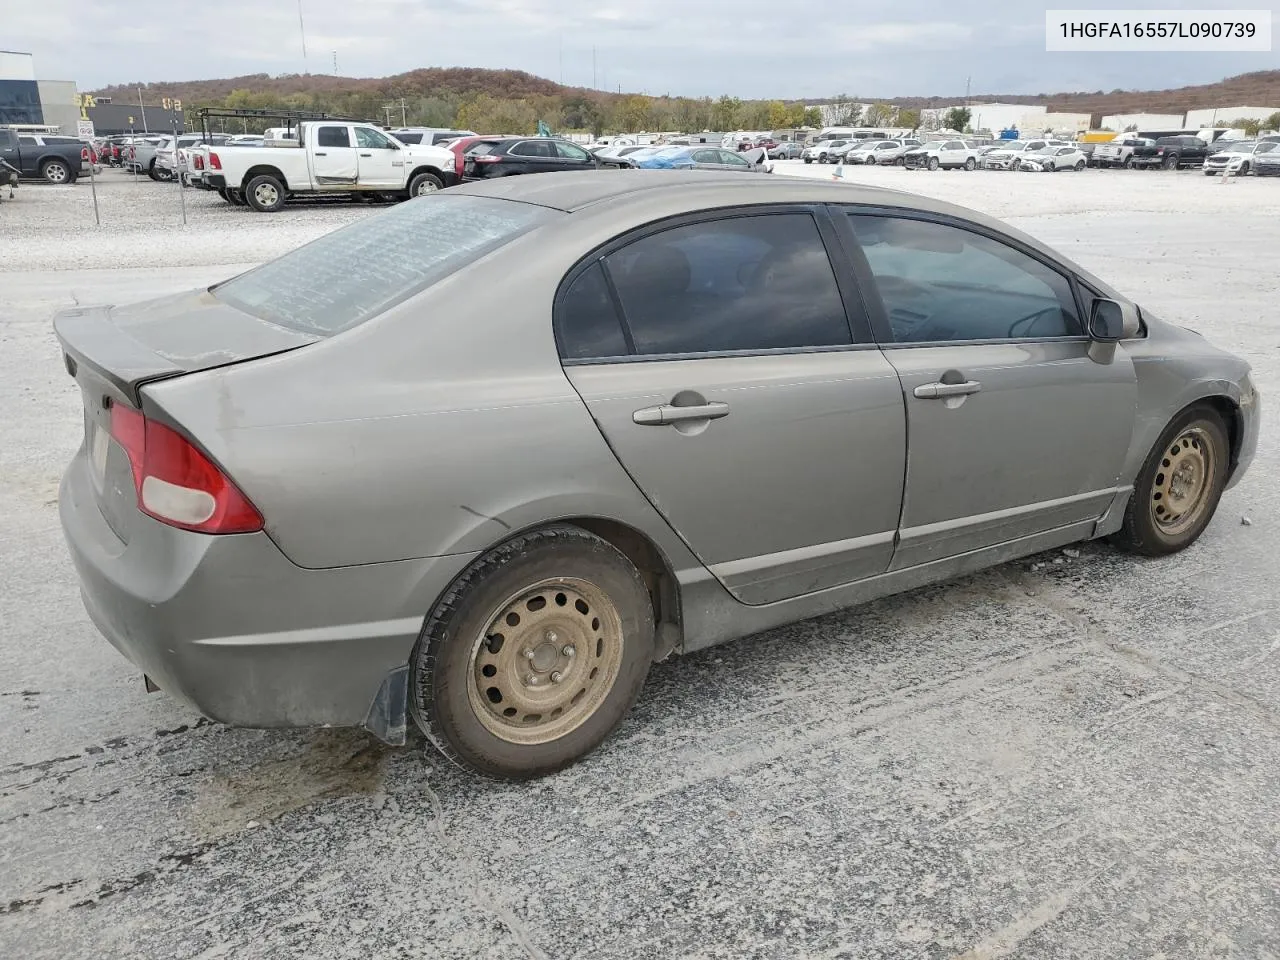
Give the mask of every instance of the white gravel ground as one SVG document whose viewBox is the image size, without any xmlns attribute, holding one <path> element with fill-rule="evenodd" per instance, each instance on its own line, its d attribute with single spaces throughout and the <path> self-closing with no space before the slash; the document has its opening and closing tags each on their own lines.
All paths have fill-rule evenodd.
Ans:
<svg viewBox="0 0 1280 960">
<path fill-rule="evenodd" d="M 656 666 L 638 708 L 619 735 L 584 763 L 535 785 L 496 786 L 461 775 L 418 742 L 397 751 L 350 731 L 252 732 L 209 725 L 163 696 L 144 694 L 137 673 L 87 623 L 56 519 L 57 478 L 81 438 L 79 397 L 59 362 L 49 313 L 72 302 L 126 301 L 209 283 L 365 214 L 367 207 L 311 206 L 264 217 L 188 191 L 190 224 L 181 226 L 176 188 L 108 173 L 101 188 L 102 228 L 94 228 L 87 182 L 64 188 L 23 185 L 15 202 L 0 201 L 0 881 L 0 958 L 462 958 L 939 960 L 1280 957 L 1280 622 L 1278 608 L 1280 326 L 1276 314 L 1280 179 L 1222 184 L 1195 173 L 968 174 L 846 168 L 846 178 L 931 193 L 997 215 L 1056 245 L 1166 318 L 1189 324 L 1251 361 L 1264 403 L 1258 460 L 1195 548 L 1163 561 L 1142 561 L 1097 544 L 1004 567 Z M 832 176 L 833 168 L 781 163 L 777 175 Z"/>
</svg>

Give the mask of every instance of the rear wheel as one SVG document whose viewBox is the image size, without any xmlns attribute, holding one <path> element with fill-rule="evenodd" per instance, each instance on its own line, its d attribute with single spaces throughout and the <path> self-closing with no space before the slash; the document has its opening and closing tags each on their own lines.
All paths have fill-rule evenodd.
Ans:
<svg viewBox="0 0 1280 960">
<path fill-rule="evenodd" d="M 964 168 L 965 170 L 970 172 L 976 169 L 977 164 L 975 158 L 969 158 L 965 161 Z"/>
<path fill-rule="evenodd" d="M 160 182 L 161 178 L 157 170 L 155 158 L 153 158 L 148 165 L 147 172 L 149 177 L 154 181 Z"/>
<path fill-rule="evenodd" d="M 270 175 L 260 175 L 250 180 L 245 189 L 245 197 L 248 204 L 251 208 L 259 212 L 276 212 L 283 207 L 286 196 L 284 186 L 277 177 Z"/>
<path fill-rule="evenodd" d="M 494 778 L 527 779 L 562 769 L 597 747 L 621 722 L 639 694 L 654 654 L 654 620 L 648 592 L 634 565 L 612 545 L 578 527 L 559 525 L 519 535 L 477 560 L 458 579 L 428 618 L 411 660 L 410 708 L 416 723 L 444 754 L 460 765 Z"/>
<path fill-rule="evenodd" d="M 1230 449 L 1227 431 L 1220 415 L 1210 406 L 1193 406 L 1175 418 L 1161 436 L 1140 472 L 1127 508 L 1123 528 L 1111 539 L 1125 550 L 1148 556 L 1166 555 L 1184 549 L 1199 537 L 1212 518 L 1225 486 Z"/>
<path fill-rule="evenodd" d="M 61 184 L 72 182 L 74 178 L 67 163 L 61 160 L 52 159 L 44 162 L 41 167 L 41 174 L 46 181 L 53 184 Z"/>
<path fill-rule="evenodd" d="M 1078 160 L 1073 169 L 1077 172 L 1083 171 L 1087 165 L 1087 160 Z"/>
<path fill-rule="evenodd" d="M 1178 157 L 1174 155 L 1164 157 L 1163 164 L 1164 169 L 1169 170 L 1176 169 L 1178 165 Z"/>
</svg>

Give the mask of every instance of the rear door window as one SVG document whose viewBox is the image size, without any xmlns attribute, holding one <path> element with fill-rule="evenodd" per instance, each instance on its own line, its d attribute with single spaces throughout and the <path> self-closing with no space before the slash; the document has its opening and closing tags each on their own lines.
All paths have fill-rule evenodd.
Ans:
<svg viewBox="0 0 1280 960">
<path fill-rule="evenodd" d="M 602 265 L 598 260 L 578 276 L 563 294 L 556 312 L 557 336 L 561 357 L 568 360 L 596 359 L 623 356 L 630 353 L 622 323 L 609 290 Z"/>
<path fill-rule="evenodd" d="M 759 351 L 837 346 L 851 343 L 851 335 L 833 269 L 813 216 L 807 212 L 750 215 L 698 222 L 647 236 L 607 256 L 606 266 L 617 291 L 636 352 L 648 355 L 695 354 L 712 352 Z"/>
<path fill-rule="evenodd" d="M 318 130 L 316 144 L 320 147 L 351 147 L 351 142 L 348 128 L 344 126 L 321 126 Z"/>
<path fill-rule="evenodd" d="M 560 214 L 544 207 L 484 197 L 438 195 L 403 203 L 330 233 L 279 258 L 212 288 L 212 295 L 241 311 L 284 327 L 312 334 L 329 335 L 357 326 Z"/>
</svg>

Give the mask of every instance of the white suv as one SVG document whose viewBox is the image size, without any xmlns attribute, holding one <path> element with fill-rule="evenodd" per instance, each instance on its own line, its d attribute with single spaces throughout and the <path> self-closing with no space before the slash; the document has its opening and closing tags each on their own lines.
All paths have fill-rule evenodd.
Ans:
<svg viewBox="0 0 1280 960">
<path fill-rule="evenodd" d="M 978 151 L 959 139 L 940 139 L 927 142 L 920 146 L 909 149 L 903 156 L 904 166 L 908 169 L 926 168 L 930 170 L 945 169 L 957 169 L 974 170 L 977 166 Z"/>
<path fill-rule="evenodd" d="M 801 156 L 806 164 L 814 162 L 824 163 L 834 159 L 836 155 L 834 151 L 838 148 L 848 146 L 849 140 L 824 140 L 816 143 L 804 151 Z"/>
</svg>

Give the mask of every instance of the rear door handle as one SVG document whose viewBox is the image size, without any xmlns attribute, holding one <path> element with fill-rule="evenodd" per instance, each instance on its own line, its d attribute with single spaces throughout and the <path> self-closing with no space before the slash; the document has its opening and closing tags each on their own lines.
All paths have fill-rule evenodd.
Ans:
<svg viewBox="0 0 1280 960">
<path fill-rule="evenodd" d="M 666 425 L 683 422 L 718 419 L 727 416 L 731 410 L 727 403 L 713 401 L 705 404 L 692 406 L 678 406 L 667 404 L 640 409 L 633 413 L 633 422 L 639 425 Z"/>
<path fill-rule="evenodd" d="M 321 152 L 317 151 L 312 155 L 317 156 L 327 156 L 327 152 Z"/>
<path fill-rule="evenodd" d="M 361 151 L 360 156 L 365 157 L 371 157 L 373 153 L 362 152 Z"/>
<path fill-rule="evenodd" d="M 935 399 L 975 394 L 981 390 L 981 383 L 977 381 L 966 381 L 961 383 L 951 384 L 939 382 L 929 383 L 916 386 L 913 391 L 914 397 L 922 399 Z"/>
</svg>

